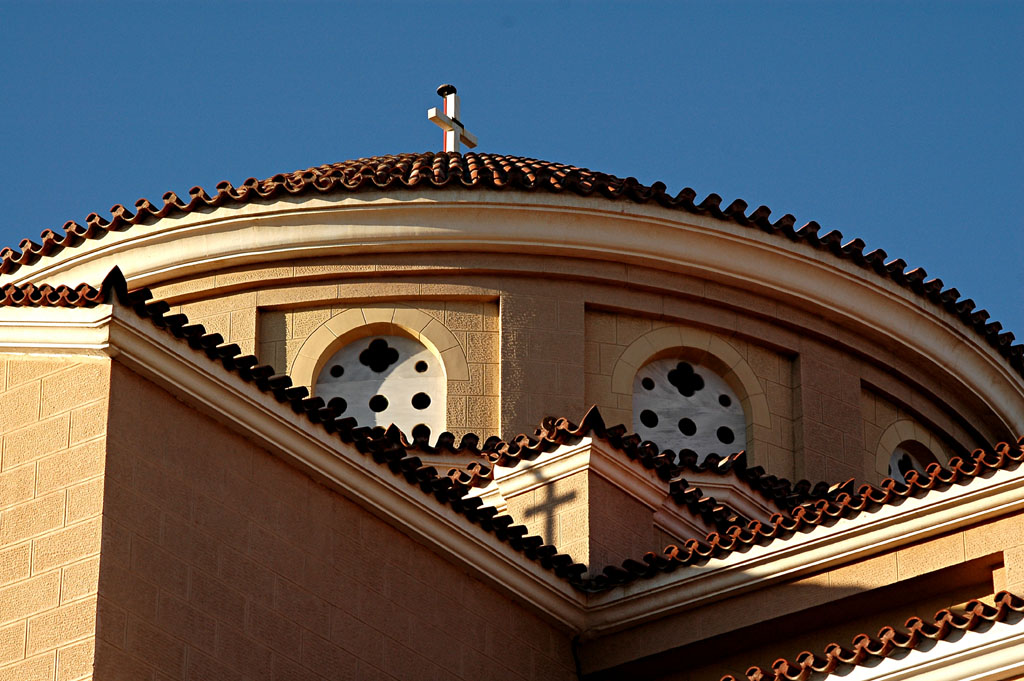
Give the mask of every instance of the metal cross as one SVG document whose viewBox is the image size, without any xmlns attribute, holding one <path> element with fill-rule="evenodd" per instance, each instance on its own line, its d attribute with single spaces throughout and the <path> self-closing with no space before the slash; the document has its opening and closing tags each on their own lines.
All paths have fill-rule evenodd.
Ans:
<svg viewBox="0 0 1024 681">
<path fill-rule="evenodd" d="M 477 146 L 477 138 L 467 131 L 459 119 L 460 102 L 455 86 L 448 84 L 444 84 L 437 88 L 437 94 L 444 99 L 443 112 L 434 106 L 428 110 L 428 119 L 444 130 L 444 152 L 460 152 L 460 143 L 464 143 L 469 149 Z"/>
</svg>

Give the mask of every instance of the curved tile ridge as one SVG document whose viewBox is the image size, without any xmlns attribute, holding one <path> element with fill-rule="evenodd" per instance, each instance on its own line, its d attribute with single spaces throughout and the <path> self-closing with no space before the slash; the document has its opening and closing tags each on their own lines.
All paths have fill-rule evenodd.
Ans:
<svg viewBox="0 0 1024 681">
<path fill-rule="evenodd" d="M 865 484 L 853 491 L 848 485 L 825 498 L 804 503 L 794 508 L 790 514 L 776 513 L 766 522 L 755 520 L 707 535 L 705 540 L 689 539 L 680 545 L 669 545 L 662 553 L 646 553 L 641 561 L 630 559 L 619 565 L 607 566 L 601 573 L 587 580 L 585 588 L 601 591 L 690 565 L 702 564 L 713 558 L 723 558 L 732 553 L 756 545 L 764 546 L 780 538 L 786 538 L 832 524 L 842 518 L 853 518 L 864 512 L 899 503 L 909 497 L 921 497 L 933 490 L 944 490 L 956 485 L 963 485 L 998 470 L 1015 470 L 1024 460 L 1024 436 L 1013 445 L 1001 442 L 993 451 L 977 450 L 968 458 L 954 457 L 945 468 L 936 463 L 928 465 L 924 473 L 908 472 L 906 485 L 887 477 L 878 487 Z"/>
<path fill-rule="evenodd" d="M 40 285 L 28 284 L 19 285 L 13 284 L 0 285 L 0 307 L 48 307 L 75 308 L 92 307 L 108 302 L 110 290 L 98 289 L 84 283 L 74 287 L 63 285 L 55 287 L 45 284 Z"/>
<path fill-rule="evenodd" d="M 853 638 L 850 646 L 831 642 L 821 654 L 804 651 L 792 660 L 779 659 L 767 670 L 757 666 L 750 667 L 741 678 L 726 674 L 720 681 L 800 681 L 840 672 L 851 667 L 876 664 L 883 658 L 900 655 L 906 651 L 918 649 L 930 641 L 936 642 L 945 640 L 957 632 L 975 631 L 996 622 L 1019 622 L 1024 612 L 1024 600 L 1004 590 L 996 594 L 994 606 L 975 600 L 970 601 L 960 613 L 951 609 L 940 610 L 930 622 L 918 617 L 910 618 L 900 630 L 890 626 L 882 628 L 875 637 L 862 633 Z"/>
<path fill-rule="evenodd" d="M 87 216 L 85 226 L 69 220 L 60 231 L 43 230 L 38 243 L 26 238 L 17 249 L 0 249 L 0 275 L 12 273 L 19 268 L 112 231 L 123 231 L 137 224 L 147 224 L 164 217 L 207 210 L 221 206 L 337 192 L 449 188 L 561 192 L 641 203 L 655 203 L 665 208 L 713 217 L 811 245 L 881 275 L 946 309 L 979 334 L 1024 377 L 1024 344 L 1014 344 L 1014 334 L 1007 332 L 971 299 L 962 299 L 957 288 L 945 288 L 940 278 L 929 279 L 924 268 L 909 269 L 904 259 L 890 259 L 881 248 L 864 253 L 865 241 L 856 238 L 843 243 L 844 236 L 834 229 L 820 236 L 821 225 L 812 221 L 796 229 L 794 216 L 787 214 L 772 222 L 770 209 L 763 205 L 747 213 L 748 203 L 738 198 L 723 209 L 721 196 L 712 193 L 696 204 L 696 191 L 686 187 L 673 197 L 661 181 L 647 187 L 632 177 L 622 178 L 584 168 L 517 156 L 481 153 L 426 152 L 369 157 L 317 166 L 260 180 L 251 177 L 237 187 L 223 180 L 212 195 L 197 186 L 189 190 L 188 201 L 168 191 L 160 207 L 144 198 L 135 201 L 135 212 L 119 204 L 112 207 L 109 220 L 93 212 Z"/>
<path fill-rule="evenodd" d="M 803 480 L 793 483 L 787 479 L 767 474 L 762 466 L 749 467 L 746 453 L 742 451 L 728 456 L 710 455 L 700 464 L 695 454 L 678 455 L 671 449 L 660 450 L 656 444 L 628 431 L 624 425 L 606 426 L 598 408 L 593 405 L 577 426 L 566 418 L 547 418 L 532 435 L 521 434 L 505 443 L 495 438 L 485 443 L 484 452 L 496 466 L 512 467 L 522 460 L 531 460 L 562 445 L 574 445 L 587 435 L 599 438 L 645 468 L 652 470 L 663 480 L 669 483 L 670 494 L 674 500 L 708 519 L 709 505 L 698 488 L 690 486 L 686 478 L 687 473 L 711 473 L 737 480 L 780 510 L 787 513 L 802 503 L 832 497 L 839 493 L 852 491 L 854 483 L 852 479 L 836 485 L 820 482 L 816 484 Z M 713 525 L 719 525 L 725 518 L 716 511 Z"/>
</svg>

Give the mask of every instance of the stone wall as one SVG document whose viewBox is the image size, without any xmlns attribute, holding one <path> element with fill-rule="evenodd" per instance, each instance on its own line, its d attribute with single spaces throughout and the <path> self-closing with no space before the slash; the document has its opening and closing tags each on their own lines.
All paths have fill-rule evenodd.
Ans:
<svg viewBox="0 0 1024 681">
<path fill-rule="evenodd" d="M 0 355 L 0 566 L 0 681 L 70 681 L 92 677 L 97 584 L 100 559 L 104 460 L 110 364 L 107 360 L 44 359 Z"/>
<path fill-rule="evenodd" d="M 753 462 L 782 477 L 835 482 L 853 478 L 870 483 L 881 480 L 870 441 L 873 416 L 863 414 L 862 387 L 866 386 L 913 415 L 955 454 L 1010 437 L 984 403 L 947 382 L 943 373 L 909 363 L 879 338 L 858 335 L 828 319 L 754 291 L 746 291 L 680 274 L 615 263 L 509 254 L 460 254 L 455 265 L 447 254 L 421 253 L 333 258 L 235 270 L 157 287 L 157 297 L 170 296 L 170 302 L 284 372 L 294 366 L 293 358 L 315 326 L 344 310 L 406 305 L 430 312 L 455 336 L 472 366 L 470 380 L 449 383 L 448 426 L 453 432 L 508 437 L 533 430 L 545 416 L 580 418 L 592 403 L 600 406 L 607 422 L 633 424 L 630 392 L 614 385 L 616 366 L 637 361 L 644 337 L 659 333 L 700 334 L 717 348 L 707 354 L 733 357 L 747 374 L 746 397 L 758 390 L 760 405 L 743 405 L 749 421 L 747 446 Z"/>
<path fill-rule="evenodd" d="M 115 366 L 112 385 L 108 478 L 104 510 L 104 557 L 99 578 L 98 680 L 177 678 L 261 681 L 293 679 L 573 678 L 569 640 L 547 623 L 369 513 L 120 366 Z"/>
</svg>

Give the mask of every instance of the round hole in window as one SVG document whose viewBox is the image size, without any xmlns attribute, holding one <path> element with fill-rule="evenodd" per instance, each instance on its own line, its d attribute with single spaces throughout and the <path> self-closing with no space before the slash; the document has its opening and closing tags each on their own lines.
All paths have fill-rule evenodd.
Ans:
<svg viewBox="0 0 1024 681">
<path fill-rule="evenodd" d="M 655 428 L 659 422 L 659 418 L 657 414 L 650 410 L 643 410 L 640 415 L 641 422 L 648 428 Z"/>
<path fill-rule="evenodd" d="M 642 378 L 642 387 L 646 390 L 652 390 L 655 386 L 654 380 L 648 377 Z"/>
<path fill-rule="evenodd" d="M 747 435 L 746 417 L 740 399 L 725 379 L 708 366 L 678 358 L 667 357 L 653 360 L 642 366 L 635 376 L 633 387 L 633 428 L 642 439 L 654 442 L 659 448 L 680 453 L 686 448 L 695 452 L 698 462 L 703 461 L 712 451 L 724 456 L 745 448 Z M 657 421 L 645 416 L 647 411 L 658 417 Z M 648 389 L 645 379 L 651 379 L 652 387 Z"/>
<path fill-rule="evenodd" d="M 417 339 L 398 335 L 357 337 L 328 356 L 314 386 L 313 394 L 329 403 L 334 398 L 343 398 L 346 404 L 344 417 L 354 419 L 359 426 L 397 426 L 408 437 L 417 425 L 425 423 L 436 437 L 445 430 L 447 383 L 444 363 Z M 420 392 L 430 397 L 430 405 L 423 409 L 414 408 L 412 400 Z M 341 376 L 333 376 L 330 369 L 339 365 L 345 369 Z M 397 353 L 397 361 L 380 371 L 382 365 L 394 359 Z"/>
<path fill-rule="evenodd" d="M 335 397 L 330 399 L 326 405 L 338 415 L 344 414 L 348 407 L 347 402 L 343 397 Z"/>
<path fill-rule="evenodd" d="M 420 410 L 426 409 L 431 403 L 431 398 L 425 393 L 421 392 L 414 395 L 411 400 L 412 405 L 415 409 Z"/>
<path fill-rule="evenodd" d="M 330 375 L 335 378 L 339 378 L 343 376 L 344 372 L 344 367 L 339 364 L 334 364 L 330 369 Z"/>
</svg>

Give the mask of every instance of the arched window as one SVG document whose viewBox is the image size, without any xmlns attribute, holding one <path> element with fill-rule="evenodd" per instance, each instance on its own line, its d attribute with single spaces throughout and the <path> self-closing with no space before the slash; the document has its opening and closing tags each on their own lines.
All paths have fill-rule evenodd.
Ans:
<svg viewBox="0 0 1024 681">
<path fill-rule="evenodd" d="M 710 454 L 724 456 L 746 448 L 746 420 L 740 400 L 730 386 L 716 373 L 703 365 L 674 358 L 652 360 L 644 366 L 635 375 L 633 391 L 633 430 L 646 440 L 650 440 L 663 449 L 671 449 L 680 454 L 694 453 L 701 462 Z"/>
<path fill-rule="evenodd" d="M 937 461 L 936 457 L 932 454 L 930 450 L 921 443 L 914 440 L 905 440 L 894 449 L 890 457 L 888 475 L 898 482 L 906 482 L 905 476 L 912 470 L 923 473 L 927 465 Z"/>
<path fill-rule="evenodd" d="M 386 335 L 359 338 L 336 351 L 324 365 L 316 381 L 314 394 L 321 397 L 343 417 L 353 417 L 360 426 L 387 426 L 393 423 L 409 436 L 417 425 L 424 424 L 430 428 L 433 439 L 444 430 L 446 414 L 446 374 L 441 360 L 417 340 L 402 336 Z"/>
</svg>

